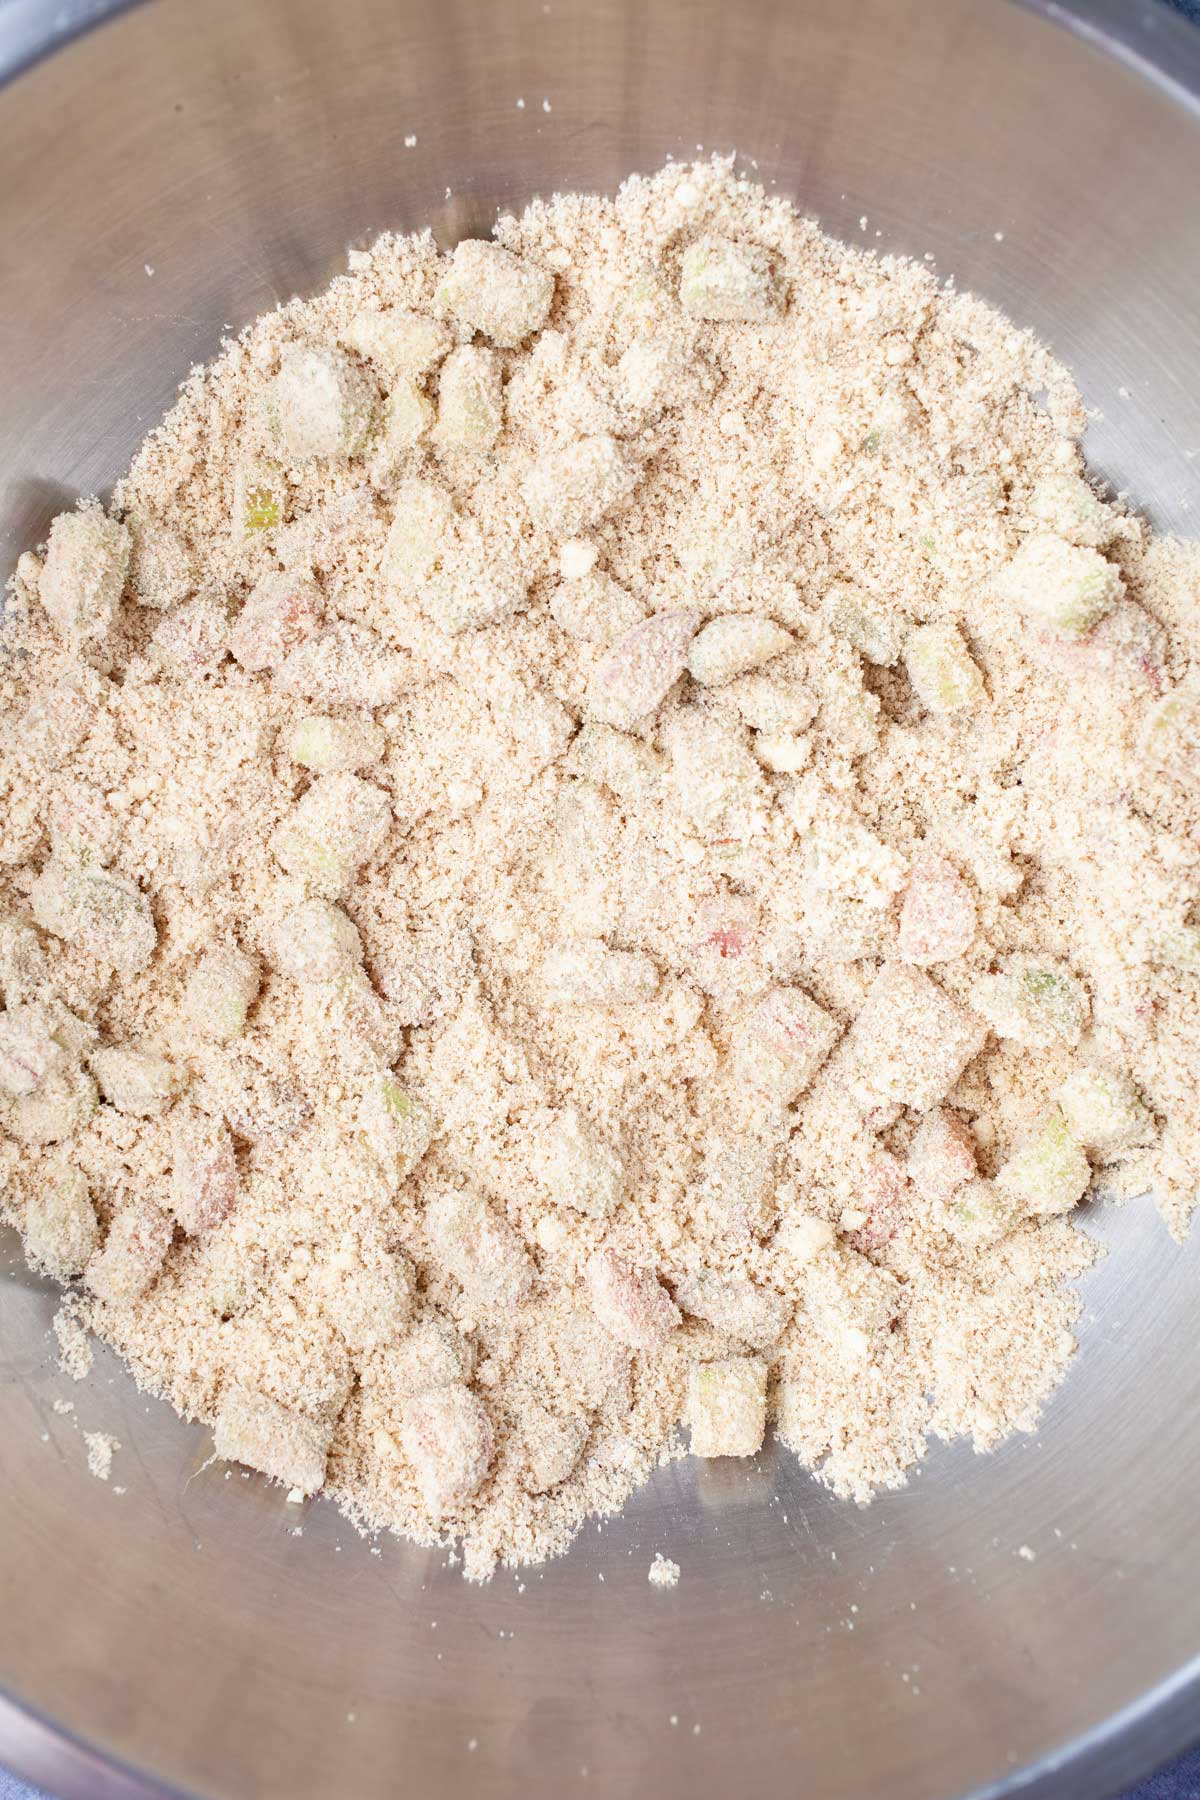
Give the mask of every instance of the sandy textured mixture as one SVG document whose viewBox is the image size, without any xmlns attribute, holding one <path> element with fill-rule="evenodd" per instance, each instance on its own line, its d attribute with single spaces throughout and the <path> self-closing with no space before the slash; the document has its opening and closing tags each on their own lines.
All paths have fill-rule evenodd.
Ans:
<svg viewBox="0 0 1200 1800">
<path fill-rule="evenodd" d="M 8 1214 L 36 1265 L 73 1284 L 73 1315 L 124 1353 L 140 1381 L 213 1429 L 217 1452 L 423 1542 L 462 1537 L 469 1574 L 562 1550 L 589 1511 L 616 1509 L 662 1457 L 753 1455 L 770 1419 L 801 1460 L 846 1496 L 900 1483 L 932 1434 L 990 1444 L 1031 1422 L 1072 1355 L 1073 1277 L 1092 1254 L 1070 1215 L 1091 1192 L 1155 1190 L 1179 1230 L 1200 1178 L 1197 985 L 1200 556 L 1099 498 L 1082 474 L 1083 407 L 1068 376 L 1027 333 L 914 264 L 846 249 L 717 162 L 628 182 L 616 199 L 558 197 L 443 257 L 429 235 L 383 238 L 323 294 L 261 318 L 191 381 L 104 508 L 86 501 L 17 567 L 4 646 L 0 1074 Z"/>
</svg>

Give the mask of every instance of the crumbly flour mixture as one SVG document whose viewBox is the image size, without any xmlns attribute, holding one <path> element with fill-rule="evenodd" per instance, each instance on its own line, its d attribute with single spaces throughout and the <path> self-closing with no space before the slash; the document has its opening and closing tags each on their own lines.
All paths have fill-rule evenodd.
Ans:
<svg viewBox="0 0 1200 1800">
<path fill-rule="evenodd" d="M 4 648 L 0 1070 L 7 1212 L 35 1265 L 72 1284 L 74 1318 L 120 1349 L 142 1383 L 213 1429 L 217 1452 L 422 1542 L 463 1539 L 468 1574 L 561 1551 L 589 1512 L 614 1510 L 665 1456 L 752 1456 L 767 1425 L 842 1495 L 898 1484 L 934 1434 L 989 1445 L 1031 1422 L 1072 1355 L 1073 1277 L 1092 1254 L 1071 1215 L 1090 1192 L 1155 1190 L 1178 1231 L 1200 1181 L 1198 549 L 1150 534 L 1083 477 L 1081 401 L 1065 371 L 1025 332 L 916 265 L 847 249 L 717 161 L 628 182 L 615 199 L 559 197 L 442 256 L 429 235 L 383 238 L 323 294 L 261 318 L 190 381 L 105 508 L 85 500 L 16 571 Z"/>
</svg>

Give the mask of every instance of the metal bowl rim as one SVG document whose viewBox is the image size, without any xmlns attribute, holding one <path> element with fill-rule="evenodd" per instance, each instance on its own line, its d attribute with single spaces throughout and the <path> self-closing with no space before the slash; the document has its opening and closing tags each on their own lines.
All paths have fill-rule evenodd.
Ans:
<svg viewBox="0 0 1200 1800">
<path fill-rule="evenodd" d="M 1104 1800 L 1196 1745 L 1200 1728 L 1200 1650 L 1188 1663 L 1103 1723 L 1032 1764 L 963 1797 L 972 1800 Z M 1050 0 L 1012 1 L 1115 59 L 1200 121 L 1200 33 L 1160 0 Z M 106 1800 L 188 1800 L 183 1791 L 152 1783 L 127 1764 L 100 1751 L 0 1686 L 0 1763 L 35 1783 L 49 1759 L 61 1759 L 81 1793 L 102 1783 Z M 0 89 L 47 57 L 92 30 L 143 4 L 148 0 L 70 0 L 50 13 L 41 0 L 10 0 L 0 24 Z M 1116 1787 L 1105 1780 L 1104 1770 L 1120 1773 Z"/>
</svg>

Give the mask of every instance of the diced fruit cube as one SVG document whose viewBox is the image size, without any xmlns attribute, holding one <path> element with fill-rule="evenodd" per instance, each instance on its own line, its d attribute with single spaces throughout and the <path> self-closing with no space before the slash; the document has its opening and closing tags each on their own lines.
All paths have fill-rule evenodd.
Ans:
<svg viewBox="0 0 1200 1800">
<path fill-rule="evenodd" d="M 442 366 L 439 381 L 436 438 L 445 447 L 477 451 L 491 450 L 503 428 L 504 402 L 500 361 L 495 352 L 475 346 L 464 346 L 451 351 Z"/>
<path fill-rule="evenodd" d="M 760 247 L 717 236 L 704 236 L 687 247 L 682 256 L 679 298 L 684 311 L 697 318 L 722 322 L 762 322 L 778 314 L 781 297 L 768 254 Z"/>
<path fill-rule="evenodd" d="M 483 539 L 477 536 L 469 540 L 460 559 L 420 589 L 420 603 L 427 616 L 443 631 L 451 636 L 484 628 L 512 615 L 523 605 L 527 594 L 526 581 L 515 564 L 508 564 L 494 556 Z"/>
<path fill-rule="evenodd" d="M 334 717 L 310 715 L 289 728 L 283 737 L 283 748 L 290 759 L 318 774 L 349 773 L 380 761 L 386 745 L 385 733 L 367 716 Z"/>
<path fill-rule="evenodd" d="M 625 1191 L 626 1181 L 623 1161 L 618 1151 L 573 1108 L 564 1108 L 545 1134 L 539 1171 L 551 1196 L 557 1204 L 594 1218 L 606 1218 L 617 1205 Z"/>
<path fill-rule="evenodd" d="M 322 1247 L 319 1264 L 310 1279 L 311 1292 L 320 1297 L 322 1313 L 357 1360 L 393 1344 L 412 1314 L 413 1274 L 406 1259 L 381 1247 L 377 1242 L 359 1240 L 348 1233 L 341 1240 Z"/>
<path fill-rule="evenodd" d="M 1051 532 L 1037 532 L 1027 538 L 1002 574 L 998 585 L 1002 597 L 1017 605 L 1029 620 L 1048 625 L 1066 638 L 1082 638 L 1109 612 L 1125 592 L 1119 569 L 1093 549 L 1069 543 Z"/>
<path fill-rule="evenodd" d="M 882 603 L 860 590 L 840 585 L 828 590 L 823 605 L 824 615 L 832 629 L 870 662 L 887 667 L 894 666 L 901 656 L 905 623 L 902 614 L 889 615 Z"/>
<path fill-rule="evenodd" d="M 24 1221 L 24 1241 L 30 1263 L 43 1268 L 57 1281 L 75 1280 L 83 1272 L 99 1243 L 99 1228 L 85 1175 L 63 1162 L 44 1163 L 38 1169 L 36 1190 L 29 1200 Z"/>
<path fill-rule="evenodd" d="M 196 569 L 190 552 L 182 537 L 166 523 L 142 517 L 131 521 L 131 549 L 128 570 L 128 581 L 135 599 L 140 605 L 161 610 L 168 610 L 184 602 L 193 591 L 196 584 Z"/>
<path fill-rule="evenodd" d="M 44 929 L 75 944 L 123 975 L 136 974 L 149 964 L 157 943 L 157 931 L 148 900 L 132 882 L 93 868 L 68 866 L 53 857 L 31 887 L 30 899 L 35 921 Z"/>
<path fill-rule="evenodd" d="M 390 704 L 412 680 L 412 662 L 406 653 L 389 651 L 375 632 L 341 620 L 293 649 L 276 674 L 279 690 L 327 705 L 373 708 Z"/>
<path fill-rule="evenodd" d="M 653 998 L 659 986 L 659 973 L 651 957 L 639 952 L 610 949 L 601 939 L 577 941 L 560 947 L 547 956 L 543 969 L 547 997 L 556 1004 L 577 1004 L 607 1007 L 641 1003 Z"/>
<path fill-rule="evenodd" d="M 725 1277 L 705 1268 L 687 1277 L 676 1286 L 676 1302 L 686 1314 L 703 1319 L 719 1331 L 765 1352 L 774 1346 L 790 1321 L 794 1310 L 793 1302 L 771 1289 L 760 1287 L 751 1281 Z"/>
<path fill-rule="evenodd" d="M 809 1086 L 840 1035 L 839 1023 L 798 987 L 778 987 L 769 991 L 735 1026 L 731 1037 L 734 1067 L 739 1079 L 786 1105 L 793 1103 Z"/>
<path fill-rule="evenodd" d="M 895 1101 L 924 1113 L 941 1102 L 982 1047 L 987 1034 L 981 1021 L 915 967 L 891 961 L 880 970 L 852 1026 L 850 1042 L 859 1075 L 854 1087 L 859 1101 L 866 1106 Z"/>
<path fill-rule="evenodd" d="M 487 1475 L 494 1449 L 494 1433 L 488 1412 L 476 1394 L 463 1384 L 452 1384 L 413 1397 L 405 1403 L 401 1417 L 400 1440 L 405 1454 L 413 1466 L 426 1503 L 438 1514 L 473 1497 Z"/>
<path fill-rule="evenodd" d="M 1138 741 L 1140 754 L 1147 767 L 1155 771 L 1184 779 L 1193 778 L 1200 767 L 1200 695 L 1177 687 L 1151 707 L 1144 718 Z"/>
<path fill-rule="evenodd" d="M 453 346 L 453 336 L 440 321 L 401 309 L 378 312 L 364 309 L 355 315 L 342 335 L 343 342 L 377 367 L 388 377 L 415 380 L 432 369 Z"/>
<path fill-rule="evenodd" d="M 286 871 L 307 883 L 317 894 L 334 897 L 345 890 L 362 864 L 369 860 L 382 845 L 391 823 L 391 808 L 387 793 L 351 774 L 321 775 L 293 807 L 272 838 L 272 851 Z"/>
<path fill-rule="evenodd" d="M 908 1151 L 907 1164 L 910 1179 L 920 1195 L 927 1201 L 947 1201 L 954 1193 L 977 1175 L 974 1139 L 965 1120 L 958 1114 L 946 1109 L 937 1109 L 926 1114 L 919 1126 Z"/>
<path fill-rule="evenodd" d="M 519 1424 L 525 1442 L 526 1464 L 524 1484 L 528 1492 L 542 1495 L 561 1485 L 577 1467 L 589 1433 L 582 1420 L 555 1412 L 532 1400 L 521 1412 Z"/>
<path fill-rule="evenodd" d="M 428 1149 L 433 1137 L 433 1123 L 426 1106 L 405 1090 L 395 1075 L 385 1071 L 375 1078 L 363 1094 L 358 1113 L 358 1123 L 372 1151 L 395 1181 L 406 1179 Z"/>
<path fill-rule="evenodd" d="M 43 767 L 56 767 L 72 755 L 86 739 L 96 720 L 98 710 L 83 669 L 79 668 L 47 689 L 35 694 L 20 723 L 22 748 Z"/>
<path fill-rule="evenodd" d="M 585 1272 L 585 1283 L 591 1308 L 604 1328 L 621 1343 L 634 1350 L 654 1350 L 662 1345 L 679 1323 L 680 1315 L 666 1290 L 651 1271 L 637 1268 L 607 1249 L 590 1256 Z"/>
<path fill-rule="evenodd" d="M 598 662 L 588 685 L 587 710 L 591 718 L 622 730 L 630 730 L 651 716 L 684 672 L 688 647 L 697 629 L 698 616 L 685 608 L 658 612 L 622 636 Z"/>
<path fill-rule="evenodd" d="M 746 743 L 746 735 L 742 727 L 689 706 L 680 708 L 663 724 L 661 742 L 670 755 L 672 784 L 685 815 L 711 842 L 738 845 L 764 827 L 769 801 L 760 770 Z"/>
<path fill-rule="evenodd" d="M 590 1410 L 619 1404 L 623 1409 L 628 1406 L 631 1389 L 631 1353 L 603 1325 L 587 1305 L 573 1309 L 556 1340 L 556 1352 L 564 1385 L 578 1408 Z"/>
<path fill-rule="evenodd" d="M 545 323 L 555 295 L 553 274 L 487 240 L 465 240 L 456 246 L 438 291 L 438 304 L 461 322 L 482 333 L 500 348 L 514 348 Z"/>
<path fill-rule="evenodd" d="M 308 1032 L 332 1043 L 345 1037 L 346 1048 L 359 1057 L 366 1055 L 379 1063 L 391 1065 L 399 1058 L 403 1040 L 402 1028 L 374 989 L 364 970 L 358 967 L 332 982 L 303 984 L 299 990 L 302 1012 Z"/>
<path fill-rule="evenodd" d="M 672 316 L 675 312 L 675 300 L 664 273 L 654 265 L 648 264 L 638 269 L 620 295 L 616 304 L 616 316 L 626 330 L 649 321 Z"/>
<path fill-rule="evenodd" d="M 233 946 L 222 945 L 209 948 L 203 954 L 187 986 L 187 1008 L 193 1025 L 203 1038 L 218 1042 L 230 1042 L 245 1030 L 249 1009 L 257 997 L 261 986 L 261 969 L 253 955 Z"/>
<path fill-rule="evenodd" d="M 1006 957 L 1000 973 L 981 978 L 972 991 L 972 1004 L 1000 1038 L 1013 1040 L 1033 1049 L 1051 1048 L 1057 1044 L 1077 1045 L 1089 1013 L 1088 997 L 1082 983 L 1060 962 L 1024 955 Z"/>
<path fill-rule="evenodd" d="M 394 517 L 381 562 L 381 573 L 387 586 L 407 599 L 415 595 L 425 612 L 441 629 L 452 635 L 491 624 L 520 606 L 526 596 L 526 582 L 518 566 L 498 555 L 475 520 L 459 514 L 449 493 L 436 482 L 415 479 L 402 483 L 396 494 Z"/>
<path fill-rule="evenodd" d="M 35 1091 L 8 1101 L 3 1119 L 10 1134 L 20 1142 L 31 1144 L 44 1144 L 60 1142 L 73 1135 L 92 1117 L 97 1104 L 97 1089 L 94 1080 L 80 1069 L 51 1072 Z"/>
<path fill-rule="evenodd" d="M 236 1204 L 238 1192 L 237 1162 L 232 1138 L 223 1120 L 211 1118 L 193 1109 L 178 1114 L 173 1120 L 171 1202 L 176 1218 L 188 1236 L 202 1236 L 226 1219 Z"/>
<path fill-rule="evenodd" d="M 1041 478 L 1034 488 L 1030 500 L 1029 512 L 1053 534 L 1073 544 L 1099 550 L 1111 542 L 1119 526 L 1119 516 L 1099 499 L 1087 481 L 1075 472 L 1057 471 Z"/>
<path fill-rule="evenodd" d="M 609 645 L 639 624 L 645 617 L 645 608 L 632 594 L 603 572 L 592 572 L 581 577 L 563 580 L 550 596 L 549 604 L 551 613 L 559 627 L 576 641 Z"/>
<path fill-rule="evenodd" d="M 904 645 L 904 660 L 915 693 L 927 710 L 936 714 L 950 713 L 976 705 L 984 693 L 983 678 L 957 628 L 947 621 L 923 625 L 911 633 Z"/>
<path fill-rule="evenodd" d="M 434 423 L 435 411 L 432 401 L 413 381 L 403 380 L 396 384 L 384 403 L 379 430 L 371 441 L 369 471 L 373 481 L 380 484 L 388 483 L 403 465 L 408 454 Z"/>
<path fill-rule="evenodd" d="M 852 1210 L 853 1223 L 843 1214 L 843 1226 L 848 1229 L 855 1249 L 866 1254 L 877 1249 L 892 1239 L 904 1224 L 911 1207 L 911 1193 L 906 1168 L 886 1151 L 878 1150 L 869 1155 L 863 1168 L 859 1190 L 860 1207 Z"/>
<path fill-rule="evenodd" d="M 577 733 L 568 751 L 565 764 L 566 770 L 611 791 L 617 798 L 636 806 L 648 805 L 657 794 L 662 778 L 662 760 L 650 746 L 607 725 L 589 723 Z"/>
<path fill-rule="evenodd" d="M 397 589 L 419 588 L 450 554 L 457 532 L 457 511 L 452 496 L 443 486 L 431 480 L 413 479 L 400 484 L 393 499 L 394 516 L 381 563 L 381 571 L 386 582 Z"/>
<path fill-rule="evenodd" d="M 759 905 L 748 895 L 724 891 L 701 903 L 697 910 L 691 961 L 692 973 L 704 991 L 719 997 L 728 997 L 754 984 L 760 977 L 759 953 Z"/>
<path fill-rule="evenodd" d="M 776 1157 L 773 1146 L 747 1134 L 717 1145 L 708 1156 L 698 1195 L 724 1225 L 731 1239 L 740 1243 L 765 1233 L 770 1227 L 775 1213 Z"/>
<path fill-rule="evenodd" d="M 419 1320 L 399 1343 L 387 1345 L 364 1372 L 364 1385 L 377 1389 L 388 1408 L 398 1410 L 400 1402 L 414 1395 L 469 1380 L 473 1370 L 474 1358 L 471 1344 L 440 1316 L 434 1315 Z"/>
<path fill-rule="evenodd" d="M 804 1264 L 800 1271 L 805 1310 L 818 1332 L 843 1355 L 863 1362 L 869 1356 L 873 1341 L 888 1329 L 900 1309 L 902 1289 L 896 1278 L 853 1249 L 839 1247 L 831 1251 L 825 1249 Z"/>
<path fill-rule="evenodd" d="M 688 651 L 687 668 L 693 679 L 705 686 L 720 687 L 768 662 L 792 646 L 794 641 L 791 635 L 768 617 L 743 614 L 731 614 L 717 617 L 704 626 L 692 641 Z"/>
<path fill-rule="evenodd" d="M 691 1453 L 700 1457 L 753 1456 L 761 1449 L 766 1429 L 766 1366 L 759 1358 L 733 1357 L 695 1366 L 689 1372 L 688 1395 L 688 1420 L 691 1430 Z"/>
<path fill-rule="evenodd" d="M 974 941 L 978 924 L 974 899 L 966 882 L 945 858 L 926 852 L 914 861 L 900 914 L 898 952 L 903 961 L 925 967 L 964 955 Z"/>
<path fill-rule="evenodd" d="M 183 679 L 193 679 L 215 672 L 228 652 L 230 636 L 229 614 L 224 598 L 213 593 L 204 593 L 166 616 L 151 637 L 149 648 L 151 654 L 171 674 Z"/>
<path fill-rule="evenodd" d="M 54 1038 L 61 1045 L 72 1065 L 82 1061 L 94 1048 L 98 1038 L 98 1029 L 72 1012 L 61 1002 L 56 999 L 42 1002 Z"/>
<path fill-rule="evenodd" d="M 46 978 L 46 961 L 36 932 L 26 923 L 0 912 L 0 990 L 9 1009 L 31 998 L 40 990 Z"/>
<path fill-rule="evenodd" d="M 1088 1160 L 1062 1112 L 1056 1109 L 1029 1140 L 1000 1168 L 995 1183 L 1002 1194 L 1032 1214 L 1054 1214 L 1071 1210 L 1086 1192 L 1091 1176 Z"/>
<path fill-rule="evenodd" d="M 270 1394 L 278 1403 L 326 1423 L 336 1420 L 350 1396 L 355 1382 L 352 1361 L 340 1338 L 313 1310 L 305 1314 L 303 1326 L 283 1346 L 278 1336 L 263 1330 L 261 1318 L 246 1318 L 221 1334 L 226 1375 L 247 1388 Z M 208 1261 L 208 1245 L 188 1246 L 182 1253 L 185 1268 L 191 1269 Z M 245 1234 L 230 1232 L 219 1234 L 228 1241 Z"/>
<path fill-rule="evenodd" d="M 817 715 L 818 703 L 812 694 L 798 682 L 781 680 L 770 675 L 748 674 L 735 679 L 726 689 L 724 697 L 732 700 L 746 723 L 758 731 L 774 734 L 794 734 L 804 731 Z"/>
<path fill-rule="evenodd" d="M 1141 1098 L 1129 1074 L 1091 1064 L 1080 1064 L 1070 1073 L 1058 1092 L 1058 1103 L 1073 1137 L 1101 1164 L 1118 1158 L 1133 1150 L 1149 1147 L 1156 1141 L 1157 1133 L 1152 1115 Z"/>
<path fill-rule="evenodd" d="M 85 1283 L 101 1303 L 116 1306 L 131 1305 L 142 1296 L 159 1274 L 171 1245 L 174 1227 L 171 1217 L 156 1203 L 147 1199 L 134 1199 L 125 1203 L 112 1219 L 105 1242 L 86 1265 Z"/>
<path fill-rule="evenodd" d="M 235 534 L 240 538 L 252 540 L 260 535 L 273 533 L 286 520 L 289 494 L 286 476 L 278 464 L 266 458 L 250 457 L 240 462 L 235 470 L 233 500 L 233 519 Z"/>
<path fill-rule="evenodd" d="M 275 571 L 260 581 L 251 592 L 228 634 L 228 649 L 243 668 L 250 672 L 278 669 L 290 652 L 319 628 L 324 612 L 324 597 L 313 582 Z"/>
<path fill-rule="evenodd" d="M 311 1496 L 324 1486 L 332 1428 L 266 1396 L 231 1383 L 223 1389 L 213 1429 L 215 1455 L 224 1460 L 243 1464 L 290 1488 Z"/>
<path fill-rule="evenodd" d="M 641 470 L 615 438 L 603 434 L 581 438 L 561 448 L 541 453 L 521 487 L 534 522 L 557 536 L 570 538 L 596 525 L 625 506 L 641 479 Z"/>
<path fill-rule="evenodd" d="M 534 1267 L 519 1236 L 507 1220 L 479 1195 L 463 1191 L 449 1191 L 435 1198 L 426 1209 L 425 1226 L 435 1260 L 462 1285 L 468 1297 L 483 1308 L 506 1310 L 518 1305 L 528 1295 L 534 1279 Z"/>
<path fill-rule="evenodd" d="M 923 424 L 923 416 L 919 401 L 904 382 L 891 382 L 879 394 L 872 414 L 870 427 L 859 448 L 860 454 L 902 458 L 912 453 Z"/>
<path fill-rule="evenodd" d="M 1128 598 L 1120 600 L 1084 638 L 1067 638 L 1047 626 L 1032 630 L 1025 646 L 1033 662 L 1083 689 L 1097 680 L 1117 682 L 1139 694 L 1161 694 L 1167 638 L 1162 625 L 1141 606 Z"/>
<path fill-rule="evenodd" d="M 130 557 L 131 537 L 126 527 L 108 518 L 99 504 L 90 504 L 70 513 L 60 514 L 51 524 L 47 552 L 38 583 L 38 598 L 63 641 L 73 646 L 107 637 L 120 602 Z"/>
<path fill-rule="evenodd" d="M 277 416 L 279 441 L 287 455 L 301 463 L 321 457 L 350 457 L 362 450 L 374 420 L 379 394 L 374 380 L 360 364 L 337 350 L 289 344 L 281 354 L 281 367 L 273 385 L 273 398 Z"/>
<path fill-rule="evenodd" d="M 0 1090 L 15 1098 L 35 1093 L 52 1073 L 64 1070 L 67 1062 L 66 1053 L 54 1034 L 52 1017 L 45 1007 L 35 1004 L 11 1006 L 0 1018 Z"/>
<path fill-rule="evenodd" d="M 1019 1221 L 1022 1210 L 995 1183 L 981 1178 L 975 1178 L 955 1189 L 944 1205 L 944 1225 L 955 1241 L 969 1248 L 990 1244 L 1009 1233 Z"/>
<path fill-rule="evenodd" d="M 89 1061 L 103 1098 L 119 1111 L 141 1117 L 150 1117 L 162 1113 L 182 1089 L 187 1076 L 164 1057 L 127 1046 L 112 1046 L 94 1052 Z"/>
<path fill-rule="evenodd" d="M 1157 965 L 1186 973 L 1200 972 L 1200 925 L 1183 923 L 1164 933 L 1155 946 L 1153 960 Z"/>
<path fill-rule="evenodd" d="M 638 338 L 624 351 L 617 364 L 616 377 L 619 392 L 626 405 L 648 412 L 656 412 L 679 402 L 686 392 L 690 368 L 689 355 L 684 345 L 668 335 L 646 335 Z"/>
<path fill-rule="evenodd" d="M 290 912 L 282 919 L 275 935 L 275 952 L 280 969 L 295 980 L 311 983 L 333 982 L 361 967 L 363 960 L 363 946 L 357 927 L 341 909 L 321 900 L 311 900 Z"/>
</svg>

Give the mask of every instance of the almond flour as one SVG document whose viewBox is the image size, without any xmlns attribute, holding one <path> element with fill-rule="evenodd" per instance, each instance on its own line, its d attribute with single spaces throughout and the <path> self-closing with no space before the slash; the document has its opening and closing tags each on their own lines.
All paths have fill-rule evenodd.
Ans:
<svg viewBox="0 0 1200 1800">
<path fill-rule="evenodd" d="M 423 1543 L 462 1540 L 468 1575 L 561 1552 L 589 1512 L 613 1512 L 665 1457 L 754 1453 L 770 1419 L 803 1463 L 848 1497 L 899 1484 L 932 1435 L 990 1445 L 1033 1422 L 1072 1354 L 1073 1278 L 1093 1255 L 1072 1219 L 1090 1194 L 1154 1191 L 1171 1230 L 1182 1231 L 1200 1178 L 1197 1033 L 1200 552 L 1149 532 L 1084 477 L 1082 403 L 1068 375 L 1032 337 L 915 264 L 847 249 L 717 161 L 628 182 L 615 199 L 557 197 L 444 258 L 428 234 L 383 238 L 323 294 L 264 316 L 196 373 L 104 508 L 85 502 L 17 565 L 3 647 L 0 1046 L 6 1213 L 37 1266 L 74 1285 L 62 1342 L 80 1369 L 75 1319 L 120 1350 L 142 1384 L 214 1430 L 217 1452 Z"/>
</svg>

